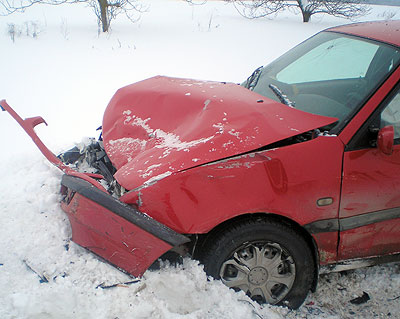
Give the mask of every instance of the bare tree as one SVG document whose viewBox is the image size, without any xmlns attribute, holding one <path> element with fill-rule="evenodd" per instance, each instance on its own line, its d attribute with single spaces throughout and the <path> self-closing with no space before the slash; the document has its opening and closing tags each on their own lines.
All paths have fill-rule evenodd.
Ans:
<svg viewBox="0 0 400 319">
<path fill-rule="evenodd" d="M 323 13 L 338 17 L 352 18 L 364 15 L 369 12 L 369 8 L 366 4 L 366 0 L 296 0 L 296 3 L 292 2 L 287 2 L 287 7 L 294 6 L 298 7 L 301 11 L 303 19 L 303 22 L 309 22 L 312 15 Z"/>
<path fill-rule="evenodd" d="M 141 13 L 145 10 L 143 6 L 139 4 L 137 0 L 88 0 L 88 4 L 92 7 L 98 19 L 99 23 L 101 23 L 103 33 L 104 32 L 108 32 L 111 21 L 116 18 L 119 14 L 123 13 L 131 22 L 136 22 L 139 17 L 134 14 Z"/>
<path fill-rule="evenodd" d="M 255 0 L 251 1 L 241 0 L 224 0 L 225 2 L 229 2 L 233 3 L 237 11 L 243 16 L 249 18 L 258 18 L 267 16 L 278 12 L 286 8 L 286 2 L 283 0 Z"/>
<path fill-rule="evenodd" d="M 87 3 L 93 10 L 97 18 L 103 32 L 109 31 L 110 24 L 119 14 L 123 13 L 130 21 L 135 22 L 138 18 L 138 14 L 142 13 L 145 9 L 137 0 L 0 0 L 0 15 L 9 15 L 16 12 L 23 12 L 28 8 L 36 4 L 58 5 L 76 3 Z"/>
<path fill-rule="evenodd" d="M 284 0 L 251 0 L 247 1 L 239 0 L 226 0 L 224 1 L 233 3 L 238 11 L 243 15 L 249 18 L 257 18 L 266 16 L 288 8 L 300 9 L 303 18 L 303 22 L 309 22 L 312 15 L 323 13 L 339 17 L 352 18 L 364 15 L 369 12 L 369 8 L 366 4 L 366 0 L 294 0 L 290 1 Z"/>
</svg>

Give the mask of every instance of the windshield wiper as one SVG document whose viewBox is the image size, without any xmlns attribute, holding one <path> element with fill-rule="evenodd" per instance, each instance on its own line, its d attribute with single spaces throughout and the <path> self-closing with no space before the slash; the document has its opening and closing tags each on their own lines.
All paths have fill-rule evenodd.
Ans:
<svg viewBox="0 0 400 319">
<path fill-rule="evenodd" d="M 269 87 L 278 98 L 280 101 L 282 103 L 290 107 L 294 108 L 295 106 L 295 102 L 292 102 L 278 87 L 272 84 L 269 84 Z"/>
<path fill-rule="evenodd" d="M 244 83 L 243 86 L 248 89 L 252 91 L 253 91 L 258 82 L 263 66 L 261 66 L 254 70 L 253 72 Z"/>
</svg>

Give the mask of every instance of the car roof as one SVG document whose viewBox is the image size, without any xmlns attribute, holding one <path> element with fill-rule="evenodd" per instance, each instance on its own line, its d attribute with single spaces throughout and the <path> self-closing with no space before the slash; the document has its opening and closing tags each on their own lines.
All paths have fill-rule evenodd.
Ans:
<svg viewBox="0 0 400 319">
<path fill-rule="evenodd" d="M 326 31 L 344 33 L 357 36 L 388 43 L 396 46 L 400 46 L 400 20 L 388 20 L 384 21 L 376 21 L 357 23 L 340 26 L 327 29 Z"/>
</svg>

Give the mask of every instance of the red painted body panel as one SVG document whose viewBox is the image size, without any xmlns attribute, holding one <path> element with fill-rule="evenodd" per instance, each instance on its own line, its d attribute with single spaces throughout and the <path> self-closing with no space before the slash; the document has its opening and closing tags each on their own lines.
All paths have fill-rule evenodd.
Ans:
<svg viewBox="0 0 400 319">
<path fill-rule="evenodd" d="M 177 173 L 137 192 L 130 192 L 131 197 L 125 196 L 127 203 L 136 203 L 140 192 L 141 210 L 179 233 L 206 233 L 219 224 L 238 215 L 262 212 L 285 216 L 302 225 L 318 220 L 338 217 L 341 175 L 341 165 L 343 150 L 343 145 L 337 137 L 321 136 L 310 141 L 270 150 L 250 154 Z M 321 254 L 328 257 L 331 263 L 336 259 L 337 235 L 335 231 L 326 242 L 323 236 L 316 237 Z M 317 200 L 326 197 L 333 197 L 333 205 L 321 207 L 317 206 Z"/>
<path fill-rule="evenodd" d="M 338 259 L 338 252 L 339 232 L 335 231 L 330 232 L 311 234 L 318 248 L 319 261 L 320 265 L 326 265 L 335 263 Z"/>
<path fill-rule="evenodd" d="M 149 183 L 176 172 L 224 158 L 247 152 L 292 136 L 333 123 L 336 119 L 315 115 L 291 108 L 262 96 L 233 83 L 208 82 L 161 77 L 155 77 L 120 89 L 111 100 L 105 112 L 103 120 L 103 131 L 104 145 L 108 155 L 118 171 L 114 176 L 121 185 L 130 190 Z"/>
<path fill-rule="evenodd" d="M 379 212 L 400 207 L 400 145 L 395 145 L 393 154 L 387 155 L 383 153 L 376 148 L 354 151 L 345 153 L 344 159 L 341 206 L 340 213 L 340 218 L 344 218 L 354 216 L 361 216 L 367 213 L 376 212 L 379 218 Z M 366 257 L 386 254 L 400 252 L 400 217 L 387 221 L 374 223 L 369 225 L 341 232 L 341 238 L 339 250 L 339 259 Z"/>
<path fill-rule="evenodd" d="M 400 146 L 397 145 L 392 155 L 389 156 L 384 154 L 377 149 L 367 149 L 345 153 L 344 164 L 342 195 L 340 217 L 343 218 L 396 207 L 400 207 L 400 172 L 399 168 L 400 162 Z"/>
<path fill-rule="evenodd" d="M 400 20 L 387 20 L 385 21 L 377 21 L 362 23 L 358 23 L 341 26 L 328 29 L 328 31 L 331 31 L 354 35 L 391 44 L 398 46 L 400 46 Z"/>
<path fill-rule="evenodd" d="M 115 214 L 98 204 L 82 196 L 76 192 L 69 204 L 62 202 L 62 208 L 66 213 L 70 221 L 72 230 L 72 240 L 81 246 L 88 249 L 108 261 L 112 264 L 135 276 L 141 276 L 153 262 L 163 254 L 172 248 L 170 245 Z"/>
<path fill-rule="evenodd" d="M 382 256 L 388 254 L 400 253 L 400 218 L 389 220 L 341 232 L 340 235 L 341 237 L 339 249 L 339 260 L 343 260 L 369 257 Z"/>
</svg>

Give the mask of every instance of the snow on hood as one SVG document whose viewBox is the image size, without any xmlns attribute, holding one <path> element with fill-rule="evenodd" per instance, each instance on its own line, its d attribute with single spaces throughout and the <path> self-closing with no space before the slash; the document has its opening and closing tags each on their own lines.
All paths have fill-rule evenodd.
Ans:
<svg viewBox="0 0 400 319">
<path fill-rule="evenodd" d="M 115 177 L 122 186 L 129 190 L 152 183 L 173 173 L 206 163 L 254 150 L 263 146 L 333 123 L 336 119 L 315 115 L 294 109 L 269 99 L 233 83 L 210 82 L 157 76 L 119 89 L 111 100 L 105 112 L 103 120 L 103 136 L 106 152 L 117 170 Z"/>
</svg>

